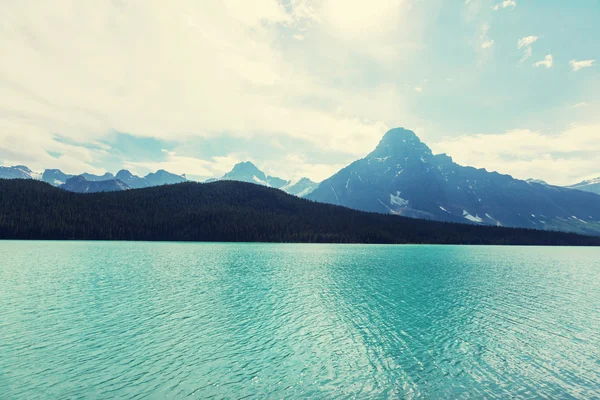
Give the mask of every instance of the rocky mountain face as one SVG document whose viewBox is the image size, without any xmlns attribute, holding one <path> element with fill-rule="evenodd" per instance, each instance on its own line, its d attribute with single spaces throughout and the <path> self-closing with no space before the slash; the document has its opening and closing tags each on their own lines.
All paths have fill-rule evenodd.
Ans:
<svg viewBox="0 0 600 400">
<path fill-rule="evenodd" d="M 131 189 L 128 186 L 118 179 L 111 179 L 99 181 L 88 181 L 85 176 L 81 175 L 69 178 L 65 184 L 60 186 L 60 188 L 71 192 L 82 193 L 91 193 L 106 192 L 121 191 Z"/>
<path fill-rule="evenodd" d="M 145 181 L 147 182 L 149 186 L 160 186 L 180 183 L 188 181 L 185 176 L 173 174 L 164 170 L 159 170 L 155 173 L 150 173 L 144 177 Z"/>
<path fill-rule="evenodd" d="M 257 184 L 269 187 L 280 189 L 289 194 L 295 195 L 299 197 L 304 197 L 315 189 L 317 184 L 306 177 L 296 181 L 287 181 L 279 177 L 268 176 L 251 162 L 243 162 L 235 165 L 231 171 L 223 176 L 220 180 L 227 180 L 238 181 Z M 214 182 L 219 179 L 208 179 L 206 183 Z"/>
<path fill-rule="evenodd" d="M 397 128 L 387 132 L 375 150 L 366 157 L 351 164 L 320 184 L 307 198 L 316 201 L 340 205 L 359 210 L 400 215 L 442 221 L 568 231 L 596 234 L 600 233 L 600 197 L 594 194 L 514 179 L 510 176 L 456 164 L 451 157 L 444 154 L 435 155 L 413 132 L 402 128 Z"/>
<path fill-rule="evenodd" d="M 97 175 L 86 173 L 81 174 L 80 176 L 82 176 L 88 181 L 105 181 L 114 179 L 115 177 L 112 173 L 108 173 L 108 172 L 103 175 Z"/>
<path fill-rule="evenodd" d="M 569 189 L 573 189 L 594 193 L 600 195 L 600 177 L 597 178 L 583 181 L 574 185 L 568 186 Z"/>
<path fill-rule="evenodd" d="M 8 167 L 0 166 L 0 179 L 40 179 L 40 176 L 32 171 L 26 166 L 18 165 L 20 166 L 16 166 Z"/>
<path fill-rule="evenodd" d="M 61 171 L 57 169 L 48 169 L 43 172 L 42 179 L 43 181 L 50 184 L 54 186 L 60 186 L 65 184 L 67 180 L 73 177 L 73 175 L 66 174 Z"/>
<path fill-rule="evenodd" d="M 318 187 L 318 183 L 314 182 L 308 178 L 303 178 L 296 181 L 291 181 L 286 185 L 281 188 L 284 192 L 300 197 L 304 197 L 311 193 Z"/>
<path fill-rule="evenodd" d="M 132 174 L 129 170 L 121 170 L 116 174 L 115 178 L 126 184 L 129 187 L 133 189 L 145 188 L 150 186 L 146 180 L 147 179 Z"/>
<path fill-rule="evenodd" d="M 269 187 L 277 188 L 281 188 L 287 184 L 288 182 L 280 178 L 268 176 L 251 162 L 242 162 L 235 165 L 232 170 L 224 175 L 220 180 L 228 180 L 245 182 L 258 184 Z"/>
<path fill-rule="evenodd" d="M 180 183 L 187 181 L 186 177 L 170 173 L 166 171 L 162 170 L 149 174 L 145 177 L 139 177 L 126 170 L 119 171 L 116 176 L 108 172 L 103 175 L 97 175 L 86 173 L 77 176 L 63 173 L 60 169 L 47 169 L 41 174 L 33 172 L 26 166 L 15 166 L 13 167 L 0 167 L 0 179 L 30 179 L 41 180 L 54 186 L 69 190 L 80 192 L 91 191 L 110 191 L 105 189 L 115 190 L 134 189 Z M 99 185 L 87 184 L 91 182 L 95 182 Z M 74 180 L 71 178 L 79 178 Z"/>
</svg>

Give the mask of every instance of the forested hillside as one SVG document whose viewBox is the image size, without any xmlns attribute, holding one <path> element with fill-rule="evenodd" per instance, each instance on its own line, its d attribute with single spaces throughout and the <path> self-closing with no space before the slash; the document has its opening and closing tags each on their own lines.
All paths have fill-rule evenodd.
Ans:
<svg viewBox="0 0 600 400">
<path fill-rule="evenodd" d="M 557 232 L 516 229 L 427 221 L 396 216 L 361 212 L 337 206 L 317 203 L 295 197 L 278 190 L 252 184 L 230 181 L 221 181 L 207 184 L 187 183 L 119 192 L 81 194 L 68 192 L 39 181 L 25 180 L 1 180 L 0 185 L 0 239 L 119 240 L 307 242 L 367 243 L 505 244 L 550 245 L 600 245 L 600 237 L 590 237 Z"/>
</svg>

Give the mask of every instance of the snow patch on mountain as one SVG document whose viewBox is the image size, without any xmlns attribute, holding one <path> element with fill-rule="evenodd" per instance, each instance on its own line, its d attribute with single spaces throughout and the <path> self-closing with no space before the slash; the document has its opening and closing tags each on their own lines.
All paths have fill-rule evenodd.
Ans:
<svg viewBox="0 0 600 400">
<path fill-rule="evenodd" d="M 400 198 L 401 192 L 399 191 L 397 191 L 396 195 L 390 193 L 390 204 L 400 206 L 404 206 L 408 205 L 409 201 L 404 199 L 401 196 Z"/>
<path fill-rule="evenodd" d="M 471 215 L 470 213 L 465 210 L 463 210 L 463 217 L 468 220 L 472 222 L 481 223 L 483 222 L 482 218 L 476 215 L 476 216 Z"/>
</svg>

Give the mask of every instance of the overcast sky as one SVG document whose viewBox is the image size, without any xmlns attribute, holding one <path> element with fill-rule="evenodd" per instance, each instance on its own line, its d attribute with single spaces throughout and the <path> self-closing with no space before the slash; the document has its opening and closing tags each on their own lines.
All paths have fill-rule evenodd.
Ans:
<svg viewBox="0 0 600 400">
<path fill-rule="evenodd" d="M 460 163 L 508 173 L 518 178 L 541 178 L 555 184 L 566 184 L 600 175 L 600 65 L 600 3 L 596 0 L 211 0 L 51 0 L 0 0 L 0 163 L 8 165 L 24 164 L 37 171 L 55 167 L 70 173 L 100 173 L 127 168 L 140 175 L 161 168 L 198 179 L 223 175 L 238 161 L 251 160 L 268 173 L 290 179 L 306 176 L 319 181 L 372 150 L 387 129 L 400 126 L 413 130 L 437 153 L 447 153 Z"/>
</svg>

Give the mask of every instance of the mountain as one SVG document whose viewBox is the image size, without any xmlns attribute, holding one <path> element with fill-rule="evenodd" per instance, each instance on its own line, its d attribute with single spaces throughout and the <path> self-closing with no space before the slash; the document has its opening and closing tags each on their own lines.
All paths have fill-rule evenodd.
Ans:
<svg viewBox="0 0 600 400">
<path fill-rule="evenodd" d="M 41 178 L 40 175 L 32 171 L 27 167 L 22 165 L 17 166 L 7 167 L 0 166 L 0 179 L 34 179 L 38 180 Z"/>
<path fill-rule="evenodd" d="M 173 174 L 161 169 L 155 173 L 151 173 L 145 176 L 145 180 L 149 186 L 159 186 L 175 184 L 185 182 L 187 181 L 187 177 Z"/>
<path fill-rule="evenodd" d="M 83 174 L 79 176 L 73 177 L 67 180 L 65 184 L 60 186 L 60 188 L 70 192 L 83 193 L 111 192 L 116 191 L 121 191 L 131 189 L 128 186 L 118 179 L 114 179 L 99 181 L 88 181 Z"/>
<path fill-rule="evenodd" d="M 288 184 L 288 181 L 281 179 L 282 178 L 268 176 L 251 162 L 242 162 L 235 165 L 232 170 L 224 175 L 220 180 L 229 180 L 252 183 L 258 184 L 269 187 L 280 188 Z"/>
<path fill-rule="evenodd" d="M 296 181 L 291 181 L 281 188 L 284 192 L 300 197 L 304 197 L 311 193 L 318 187 L 318 183 L 314 182 L 308 178 L 303 178 Z"/>
<path fill-rule="evenodd" d="M 82 176 L 88 181 L 106 181 L 114 179 L 116 177 L 111 173 L 106 172 L 103 176 L 86 173 L 81 174 L 80 176 Z"/>
<path fill-rule="evenodd" d="M 54 186 L 60 186 L 65 184 L 67 180 L 73 177 L 73 175 L 66 174 L 61 171 L 57 169 L 46 169 L 42 176 L 42 181 L 50 184 Z"/>
<path fill-rule="evenodd" d="M 406 218 L 398 216 L 361 212 L 338 206 L 316 203 L 267 187 L 240 182 L 222 181 L 206 184 L 189 182 L 181 184 L 118 192 L 81 194 L 64 191 L 42 182 L 27 180 L 1 180 L 0 185 L 0 239 L 137 240 L 203 241 L 317 242 L 495 244 L 548 245 L 600 245 L 600 238 L 567 233 L 448 223 Z"/>
<path fill-rule="evenodd" d="M 547 182 L 541 179 L 537 179 L 529 178 L 530 179 L 526 179 L 525 182 L 530 183 L 534 183 L 541 184 L 546 186 L 550 186 Z"/>
<path fill-rule="evenodd" d="M 570 186 L 567 187 L 570 189 L 574 189 L 593 193 L 598 194 L 600 195 L 600 177 L 595 179 L 587 180 L 583 181 L 577 184 Z"/>
<path fill-rule="evenodd" d="M 341 205 L 359 210 L 400 215 L 442 221 L 568 231 L 590 234 L 600 234 L 600 198 L 594 194 L 514 179 L 510 176 L 475 168 L 461 166 L 453 162 L 451 157 L 444 154 L 436 155 L 411 131 L 398 127 L 387 132 L 375 150 L 364 158 L 351 164 L 320 184 L 307 198 L 316 201 Z"/>
<path fill-rule="evenodd" d="M 280 189 L 287 193 L 302 197 L 308 194 L 317 187 L 316 183 L 307 178 L 303 178 L 296 181 L 287 181 L 281 178 L 268 176 L 251 162 L 242 162 L 235 165 L 232 171 L 224 175 L 220 180 L 228 180 L 252 183 L 274 188 Z M 212 178 L 204 182 L 209 183 L 219 180 Z"/>
<path fill-rule="evenodd" d="M 123 182 L 129 187 L 133 189 L 145 188 L 150 186 L 146 180 L 147 179 L 132 174 L 129 170 L 121 170 L 116 174 L 115 178 Z"/>
</svg>

